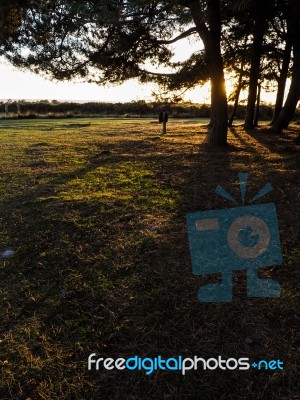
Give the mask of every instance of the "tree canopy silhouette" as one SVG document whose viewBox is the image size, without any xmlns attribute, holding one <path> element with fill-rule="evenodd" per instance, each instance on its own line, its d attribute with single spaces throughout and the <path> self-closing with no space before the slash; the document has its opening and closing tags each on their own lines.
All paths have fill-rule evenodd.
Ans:
<svg viewBox="0 0 300 400">
<path fill-rule="evenodd" d="M 193 87 L 210 79 L 211 87 L 211 120 L 209 136 L 210 143 L 214 145 L 225 145 L 227 141 L 228 113 L 224 73 L 225 68 L 239 73 L 240 77 L 236 92 L 236 106 L 241 89 L 248 85 L 249 93 L 245 125 L 252 129 L 259 114 L 255 112 L 255 104 L 259 105 L 259 96 L 262 79 L 278 80 L 278 100 L 272 128 L 278 132 L 288 125 L 294 113 L 299 97 L 299 25 L 295 16 L 299 14 L 299 2 L 295 0 L 281 0 L 262 2 L 258 0 L 189 0 L 185 1 L 103 0 L 98 1 L 50 0 L 40 0 L 9 3 L 5 0 L 1 20 L 15 15 L 9 29 L 2 34 L 6 57 L 14 64 L 59 80 L 78 78 L 89 82 L 118 84 L 135 77 L 142 82 L 156 82 L 168 91 L 183 90 Z M 199 38 L 199 48 L 188 59 L 181 62 L 174 62 L 171 45 L 189 37 Z M 291 90 L 286 105 L 282 108 L 284 89 L 289 70 L 292 48 L 294 61 Z M 286 44 L 286 52 L 280 43 L 280 23 L 287 27 L 287 32 L 282 42 Z M 233 38 L 236 44 L 225 47 Z M 274 68 L 275 63 L 279 65 L 275 75 Z M 156 67 L 163 67 L 163 72 Z"/>
<path fill-rule="evenodd" d="M 171 2 L 157 1 L 147 2 L 142 0 L 130 1 L 35 1 L 28 7 L 26 17 L 23 21 L 18 42 L 16 40 L 7 56 L 14 64 L 30 69 L 35 72 L 44 72 L 57 79 L 70 79 L 78 76 L 90 82 L 105 83 L 119 83 L 131 78 L 138 78 L 142 82 L 155 81 L 172 89 L 191 86 L 211 78 L 211 115 L 212 125 L 210 139 L 211 144 L 227 144 L 227 101 L 220 41 L 222 21 L 220 0 Z M 204 52 L 201 48 L 188 59 L 181 63 L 172 62 L 173 53 L 168 45 L 193 35 L 199 35 L 204 44 Z M 157 73 L 153 65 L 171 68 L 171 73 Z"/>
</svg>

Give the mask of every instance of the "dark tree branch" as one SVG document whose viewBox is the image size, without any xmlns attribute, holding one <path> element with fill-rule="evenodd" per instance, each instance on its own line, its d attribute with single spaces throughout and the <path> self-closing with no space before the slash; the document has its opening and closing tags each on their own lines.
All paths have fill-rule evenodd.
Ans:
<svg viewBox="0 0 300 400">
<path fill-rule="evenodd" d="M 184 32 L 176 37 L 170 40 L 159 40 L 158 39 L 157 44 L 171 44 L 177 42 L 177 41 L 182 39 L 188 37 L 194 33 L 197 33 L 197 28 L 195 27 L 193 27 L 188 30 Z"/>
</svg>

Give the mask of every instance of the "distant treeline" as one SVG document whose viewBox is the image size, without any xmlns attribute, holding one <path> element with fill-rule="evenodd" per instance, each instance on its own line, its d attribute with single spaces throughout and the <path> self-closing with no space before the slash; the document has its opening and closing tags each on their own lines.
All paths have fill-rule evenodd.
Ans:
<svg viewBox="0 0 300 400">
<path fill-rule="evenodd" d="M 48 100 L 31 102 L 26 101 L 12 102 L 0 102 L 2 112 L 7 113 L 7 117 L 11 117 L 18 114 L 22 117 L 34 118 L 40 116 L 44 116 L 50 118 L 54 118 L 58 116 L 64 117 L 89 116 L 93 115 L 104 116 L 143 117 L 156 117 L 161 110 L 165 110 L 169 112 L 170 116 L 174 118 L 210 118 L 210 106 L 206 104 L 185 103 L 171 104 L 163 104 L 155 102 L 136 101 L 132 102 L 122 103 L 90 102 L 84 103 L 49 101 Z M 260 120 L 271 120 L 273 113 L 272 107 L 263 104 L 260 108 Z M 236 118 L 241 119 L 245 118 L 246 108 L 244 105 L 240 105 L 238 109 Z"/>
</svg>

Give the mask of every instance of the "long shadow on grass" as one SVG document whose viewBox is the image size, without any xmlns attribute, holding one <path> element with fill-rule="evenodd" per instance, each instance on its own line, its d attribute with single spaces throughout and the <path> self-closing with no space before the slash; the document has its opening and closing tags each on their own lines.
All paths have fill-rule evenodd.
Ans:
<svg viewBox="0 0 300 400">
<path fill-rule="evenodd" d="M 292 156 L 298 153 L 299 155 L 299 146 L 293 141 L 298 137 L 295 135 L 299 135 L 299 129 L 293 127 L 289 127 L 283 134 L 275 134 L 271 132 L 268 128 L 261 127 L 260 129 L 254 130 L 247 130 L 246 135 L 252 138 L 263 146 L 267 148 L 276 154 L 283 155 L 288 155 Z"/>
<path fill-rule="evenodd" d="M 204 305 L 197 302 L 196 294 L 198 286 L 205 280 L 191 277 L 184 219 L 186 212 L 225 207 L 224 201 L 212 197 L 216 184 L 225 182 L 234 182 L 239 171 L 248 169 L 252 159 L 251 154 L 240 154 L 238 147 L 225 150 L 209 150 L 204 148 L 197 154 L 190 157 L 185 169 L 181 163 L 163 171 L 172 176 L 176 175 L 182 183 L 180 187 L 181 201 L 172 221 L 164 228 L 166 239 L 159 242 L 156 251 L 152 251 L 150 260 L 145 263 L 144 281 L 136 287 L 135 300 L 127 316 L 131 323 L 124 331 L 123 336 L 116 335 L 109 346 L 110 354 L 124 353 L 130 343 L 128 355 L 137 353 L 142 356 L 161 354 L 167 356 L 181 354 L 188 357 L 195 354 L 210 358 L 220 354 L 238 358 L 243 354 L 254 359 L 262 357 L 281 357 L 291 351 L 290 343 L 286 332 L 288 325 L 286 314 L 296 309 L 295 303 L 290 302 L 288 306 L 281 306 L 280 300 L 263 299 L 247 300 L 242 287 L 236 288 L 235 302 L 231 304 L 222 304 Z M 259 398 L 262 390 L 266 398 L 275 398 L 282 395 L 284 376 L 278 377 L 278 381 L 274 382 L 272 376 L 258 375 L 254 372 L 245 374 L 231 372 L 193 372 L 183 379 L 175 375 L 161 373 L 150 380 L 151 386 L 143 379 L 138 387 L 136 396 L 148 396 L 153 393 L 159 398 L 158 394 L 166 391 L 174 398 L 223 398 Z M 257 171 L 253 171 L 258 189 L 265 183 L 272 171 L 266 171 L 264 159 L 257 161 Z M 125 384 L 119 375 L 118 385 L 119 391 Z M 244 387 L 251 387 L 251 395 L 245 395 Z M 237 195 L 238 187 L 230 185 L 231 191 Z M 288 336 L 294 333 L 291 325 Z M 291 356 L 291 363 L 296 361 Z"/>
</svg>

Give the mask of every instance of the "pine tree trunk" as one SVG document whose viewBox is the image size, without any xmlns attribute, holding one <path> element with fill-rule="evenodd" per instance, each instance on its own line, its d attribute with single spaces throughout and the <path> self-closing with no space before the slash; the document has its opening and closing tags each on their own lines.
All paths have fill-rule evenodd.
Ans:
<svg viewBox="0 0 300 400">
<path fill-rule="evenodd" d="M 238 84 L 235 95 L 235 99 L 233 107 L 229 120 L 228 126 L 231 127 L 232 127 L 234 119 L 235 119 L 238 107 L 240 94 L 243 86 L 243 62 L 241 65 L 241 72 L 240 72 Z"/>
<path fill-rule="evenodd" d="M 248 38 L 246 34 L 244 41 L 244 56 L 241 61 L 240 67 L 240 71 L 238 83 L 235 95 L 235 99 L 233 108 L 229 120 L 229 124 L 228 122 L 229 127 L 232 127 L 234 119 L 235 119 L 239 103 L 240 94 L 243 87 L 244 67 L 246 55 L 247 47 L 247 40 Z"/>
<path fill-rule="evenodd" d="M 291 57 L 291 53 L 292 47 L 290 39 L 287 39 L 287 40 L 284 52 L 283 57 L 282 67 L 278 82 L 278 87 L 274 112 L 272 120 L 271 125 L 273 125 L 280 113 L 283 107 L 284 97 L 289 68 Z"/>
<path fill-rule="evenodd" d="M 300 4 L 299 0 L 290 0 L 289 3 L 288 31 L 290 35 L 292 43 L 294 60 L 293 63 L 292 77 L 290 89 L 284 106 L 275 122 L 271 130 L 276 133 L 281 133 L 283 129 L 287 128 L 293 117 L 300 97 L 300 26 L 299 22 Z"/>
<path fill-rule="evenodd" d="M 266 19 L 264 15 L 258 12 L 255 23 L 254 30 L 254 37 L 252 47 L 252 52 L 250 74 L 249 91 L 245 122 L 245 129 L 253 129 L 254 127 L 255 108 L 257 89 L 260 72 L 260 65 L 262 50 L 263 40 L 266 27 Z"/>
<path fill-rule="evenodd" d="M 294 44 L 294 61 L 292 79 L 290 88 L 287 99 L 284 106 L 276 120 L 273 124 L 272 131 L 276 133 L 281 133 L 283 129 L 287 128 L 293 117 L 300 97 L 300 43 L 296 43 L 298 44 Z"/>
<path fill-rule="evenodd" d="M 254 120 L 254 126 L 257 127 L 258 125 L 259 117 L 260 107 L 261 91 L 261 83 L 258 84 L 258 89 L 256 105 Z"/>
<path fill-rule="evenodd" d="M 235 100 L 231 114 L 229 118 L 228 126 L 231 127 L 233 126 L 233 122 L 236 116 L 237 111 L 238 107 L 240 94 L 242 87 L 243 86 L 238 86 L 238 87 L 235 94 Z"/>
<path fill-rule="evenodd" d="M 211 117 L 212 125 L 209 131 L 209 141 L 210 145 L 223 146 L 227 144 L 228 116 L 228 110 L 224 71 L 223 60 L 221 54 L 221 25 L 220 2 L 219 0 L 210 0 L 208 3 L 208 20 L 210 29 L 210 33 L 206 45 L 206 59 L 208 64 L 211 86 Z"/>
<path fill-rule="evenodd" d="M 189 6 L 196 26 L 199 34 L 205 46 L 205 56 L 209 71 L 211 86 L 211 125 L 209 129 L 209 141 L 210 145 L 223 146 L 227 144 L 228 116 L 228 109 L 225 82 L 223 60 L 221 54 L 221 23 L 220 0 L 210 0 L 207 2 L 208 16 L 208 20 L 209 30 L 203 21 L 203 16 L 197 2 L 191 2 Z"/>
<path fill-rule="evenodd" d="M 228 115 L 227 99 L 225 86 L 225 82 L 223 70 L 223 64 L 222 59 L 217 62 L 215 58 L 215 64 L 210 66 L 211 86 L 211 117 L 212 125 L 209 132 L 209 142 L 213 145 L 222 146 L 227 144 Z"/>
</svg>

